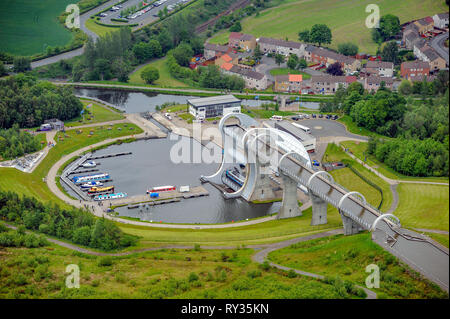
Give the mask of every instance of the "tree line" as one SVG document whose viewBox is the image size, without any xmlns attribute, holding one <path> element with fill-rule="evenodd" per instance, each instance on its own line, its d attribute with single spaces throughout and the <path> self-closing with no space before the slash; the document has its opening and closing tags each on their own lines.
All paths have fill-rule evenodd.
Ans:
<svg viewBox="0 0 450 319">
<path fill-rule="evenodd" d="M 11 129 L 0 129 L 0 158 L 5 160 L 10 159 L 17 157 L 23 156 L 24 154 L 36 152 L 40 149 L 40 146 L 38 138 L 32 135 L 27 132 L 20 130 L 18 124 L 14 124 Z"/>
<path fill-rule="evenodd" d="M 79 244 L 85 246 L 105 250 L 112 250 L 134 245 L 136 242 L 136 237 L 125 234 L 113 222 L 103 218 L 95 218 L 92 214 L 87 211 L 73 208 L 69 209 L 63 209 L 54 204 L 44 204 L 31 197 L 19 197 L 16 193 L 0 191 L 0 218 L 23 226 L 27 229 L 35 231 Z"/>
<path fill-rule="evenodd" d="M 63 121 L 73 119 L 79 115 L 83 107 L 82 103 L 75 97 L 71 88 L 61 86 L 57 86 L 45 81 L 38 82 L 34 76 L 20 74 L 0 80 L 0 128 L 11 128 L 15 123 L 22 127 L 33 127 L 41 125 L 46 119 L 57 118 Z"/>
</svg>

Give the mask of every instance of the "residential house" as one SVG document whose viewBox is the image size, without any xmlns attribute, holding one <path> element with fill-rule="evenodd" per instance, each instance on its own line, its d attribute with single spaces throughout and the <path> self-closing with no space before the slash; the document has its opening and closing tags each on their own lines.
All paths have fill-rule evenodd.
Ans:
<svg viewBox="0 0 450 319">
<path fill-rule="evenodd" d="M 231 32 L 229 38 L 228 46 L 236 48 L 240 48 L 247 51 L 250 50 L 254 50 L 256 46 L 256 39 L 253 35 L 238 33 L 240 32 Z"/>
<path fill-rule="evenodd" d="M 427 75 L 429 76 L 423 75 L 425 76 L 413 76 L 409 77 L 409 80 L 412 82 L 422 81 L 425 80 L 427 82 L 433 82 L 436 77 L 433 75 Z"/>
<path fill-rule="evenodd" d="M 347 88 L 349 84 L 350 84 L 358 80 L 355 76 L 337 76 L 327 75 L 323 75 L 313 75 L 311 78 L 311 90 L 316 94 L 334 94 L 339 87 L 340 86 Z"/>
<path fill-rule="evenodd" d="M 413 61 L 403 62 L 401 65 L 401 70 L 400 68 L 402 78 L 409 79 L 412 77 L 419 77 L 428 76 L 430 72 L 430 66 L 428 62 L 416 60 L 417 61 Z"/>
<path fill-rule="evenodd" d="M 449 13 L 447 12 L 448 13 L 443 13 L 437 14 L 432 17 L 434 22 L 434 26 L 441 29 L 448 28 L 449 24 Z"/>
<path fill-rule="evenodd" d="M 337 62 L 341 64 L 343 71 L 347 74 L 351 74 L 349 73 L 356 72 L 361 66 L 361 62 L 354 58 L 337 53 L 326 49 L 314 47 L 314 49 L 309 49 L 311 53 L 310 61 L 316 63 L 320 63 L 328 67 L 328 66 Z"/>
<path fill-rule="evenodd" d="M 258 45 L 259 43 L 260 48 L 263 53 L 276 53 L 281 54 L 285 56 L 289 56 L 290 54 L 294 54 L 302 58 L 304 54 L 305 44 L 298 42 L 275 39 L 271 38 L 262 37 L 257 40 Z"/>
<path fill-rule="evenodd" d="M 376 61 L 368 61 L 365 68 L 366 69 L 366 73 L 372 75 L 376 75 L 386 77 L 393 77 L 394 71 L 394 65 L 392 62 Z"/>
<path fill-rule="evenodd" d="M 232 65 L 238 64 L 239 57 L 237 54 L 233 53 L 227 53 L 219 57 L 215 60 L 215 65 L 219 66 L 220 67 L 225 63 L 229 63 L 234 64 Z"/>
<path fill-rule="evenodd" d="M 268 84 L 268 80 L 266 75 L 255 71 L 237 66 L 230 63 L 225 63 L 221 65 L 221 70 L 224 74 L 233 75 L 237 75 L 243 78 L 245 82 L 245 87 L 259 90 L 263 90 L 267 88 Z"/>
<path fill-rule="evenodd" d="M 364 89 L 370 92 L 377 92 L 380 87 L 382 82 L 386 83 L 385 84 L 385 88 L 392 89 L 393 85 L 393 78 L 391 77 L 370 76 L 369 76 L 365 78 L 364 79 Z"/>
<path fill-rule="evenodd" d="M 286 75 L 279 75 L 275 76 L 275 78 L 274 91 L 279 92 L 300 92 L 302 88 L 303 78 L 301 74 L 290 74 Z"/>
<path fill-rule="evenodd" d="M 414 44 L 422 39 L 419 34 L 416 28 L 406 28 L 404 32 L 403 33 L 403 40 L 402 38 L 403 43 L 407 49 L 411 50 L 414 48 Z M 414 24 L 410 24 L 410 25 L 415 27 Z"/>
<path fill-rule="evenodd" d="M 430 71 L 433 72 L 442 69 L 446 68 L 446 61 L 431 47 L 424 41 L 418 41 L 414 46 L 414 54 L 419 60 L 427 62 L 430 64 Z"/>
<path fill-rule="evenodd" d="M 234 47 L 235 48 L 239 47 L 239 43 L 240 39 L 243 34 L 239 32 L 231 32 L 229 36 L 228 46 L 230 47 Z"/>
<path fill-rule="evenodd" d="M 433 18 L 429 17 L 425 17 L 414 22 L 413 24 L 417 27 L 419 34 L 425 34 L 425 33 L 433 30 L 434 26 L 434 22 Z"/>
<path fill-rule="evenodd" d="M 219 57 L 226 53 L 231 51 L 231 49 L 227 46 L 220 45 L 208 43 L 207 42 L 204 46 L 204 56 L 206 60 L 212 59 L 213 58 L 217 56 L 218 57 Z"/>
</svg>

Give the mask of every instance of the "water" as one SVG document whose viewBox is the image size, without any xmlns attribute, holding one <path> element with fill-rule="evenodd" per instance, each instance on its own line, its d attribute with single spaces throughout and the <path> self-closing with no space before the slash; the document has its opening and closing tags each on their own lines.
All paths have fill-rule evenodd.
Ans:
<svg viewBox="0 0 450 319">
<path fill-rule="evenodd" d="M 194 96 L 187 96 L 179 95 L 163 94 L 148 92 L 134 92 L 117 90 L 99 89 L 91 89 L 79 88 L 75 90 L 75 94 L 85 96 L 94 97 L 112 104 L 116 105 L 125 109 L 126 113 L 155 112 L 155 108 L 157 105 L 161 105 L 168 102 L 174 102 L 182 104 L 186 104 L 188 99 L 195 98 L 199 98 Z M 257 107 L 267 103 L 271 103 L 271 101 L 257 100 L 242 100 L 242 104 L 253 107 Z M 315 109 L 315 110 L 319 108 L 319 102 L 301 102 L 301 106 L 306 108 Z"/>
<path fill-rule="evenodd" d="M 209 175 L 216 172 L 220 164 L 215 163 L 209 164 L 203 163 L 175 164 L 170 159 L 170 149 L 177 141 L 166 139 L 143 140 L 131 143 L 119 145 L 114 145 L 96 152 L 95 155 L 107 154 L 131 151 L 134 154 L 98 160 L 100 172 L 108 172 L 113 180 L 109 185 L 115 185 L 115 192 L 126 192 L 129 196 L 145 194 L 147 189 L 154 186 L 173 185 L 178 187 L 184 185 L 197 186 L 201 184 L 199 179 L 200 175 Z M 240 198 L 225 200 L 220 191 L 208 183 L 202 184 L 209 192 L 210 196 L 188 199 L 183 199 L 179 202 L 145 208 L 129 209 L 125 207 L 116 208 L 117 212 L 123 216 L 135 217 L 148 221 L 158 221 L 173 223 L 222 223 L 241 220 L 263 216 L 277 212 L 281 203 L 265 204 L 251 204 Z M 190 139 L 198 147 L 203 147 L 197 141 Z M 215 150 L 220 152 L 220 148 Z"/>
</svg>

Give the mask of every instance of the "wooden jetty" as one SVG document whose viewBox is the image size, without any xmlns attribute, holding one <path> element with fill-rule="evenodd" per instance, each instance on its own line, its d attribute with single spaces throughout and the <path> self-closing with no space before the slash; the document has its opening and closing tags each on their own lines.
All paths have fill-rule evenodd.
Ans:
<svg viewBox="0 0 450 319">
<path fill-rule="evenodd" d="M 123 152 L 121 153 L 117 153 L 104 155 L 94 156 L 90 157 L 89 160 L 101 159 L 113 157 L 128 155 L 130 155 L 133 153 L 131 152 Z"/>
</svg>

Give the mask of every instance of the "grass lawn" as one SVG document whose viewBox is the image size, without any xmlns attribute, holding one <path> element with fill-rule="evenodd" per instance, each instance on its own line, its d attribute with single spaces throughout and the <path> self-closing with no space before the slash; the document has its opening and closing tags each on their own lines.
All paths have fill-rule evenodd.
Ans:
<svg viewBox="0 0 450 319">
<path fill-rule="evenodd" d="M 259 109 L 255 109 L 251 108 L 250 111 L 254 114 L 256 114 L 258 118 L 271 118 L 273 115 L 288 116 L 297 114 L 295 112 L 285 111 L 280 111 Z"/>
<path fill-rule="evenodd" d="M 311 78 L 311 75 L 308 74 L 299 70 L 292 69 L 286 68 L 277 68 L 279 69 L 274 69 L 270 70 L 270 74 L 274 76 L 278 75 L 297 74 L 301 74 L 303 78 L 303 80 L 307 80 Z"/>
<path fill-rule="evenodd" d="M 377 169 L 380 173 L 387 177 L 392 179 L 409 180 L 431 181 L 442 182 L 448 182 L 448 177 L 419 177 L 407 176 L 397 172 L 383 163 L 377 160 L 374 155 L 364 154 L 367 149 L 367 144 L 369 143 L 363 142 L 350 141 L 341 142 L 341 144 L 347 148 L 358 158 L 364 161 L 365 156 L 366 158 L 366 163 L 370 166 Z"/>
<path fill-rule="evenodd" d="M 161 110 L 162 113 L 167 112 L 171 113 L 176 112 L 186 112 L 188 108 L 187 105 L 188 104 L 176 104 L 178 105 L 169 106 Z"/>
<path fill-rule="evenodd" d="M 65 9 L 68 4 L 74 3 L 74 0 L 52 0 L 38 1 L 16 0 L 5 0 L 1 2 L 0 19 L 1 23 L 0 34 L 0 41 L 2 45 L 1 51 L 8 52 L 17 55 L 30 55 L 43 52 L 48 45 L 53 47 L 64 45 L 71 41 L 72 37 L 71 32 L 59 23 L 58 17 Z"/>
<path fill-rule="evenodd" d="M 312 232 L 324 231 L 328 229 L 334 229 L 342 226 L 342 222 L 340 216 L 335 208 L 329 205 L 328 210 L 328 224 L 324 225 L 314 226 L 310 226 L 312 212 L 311 207 L 303 212 L 303 216 L 288 219 L 274 220 L 258 224 L 231 228 L 207 229 L 201 229 L 197 230 L 189 229 L 179 229 L 155 228 L 123 224 L 117 224 L 124 232 L 141 237 L 137 247 L 145 247 L 163 244 L 163 243 L 180 244 L 190 244 L 195 243 L 213 245 L 237 245 L 235 246 L 254 244 L 275 242 L 300 236 L 306 235 Z"/>
<path fill-rule="evenodd" d="M 430 229 L 449 230 L 449 187 L 447 186 L 424 184 L 414 184 L 400 183 L 397 188 L 399 195 L 399 205 L 394 214 L 399 218 L 402 224 L 407 227 L 421 228 Z"/>
<path fill-rule="evenodd" d="M 339 147 L 335 144 L 329 143 L 323 158 L 323 162 L 342 161 L 346 163 L 350 163 L 354 169 L 356 169 L 360 174 L 380 187 L 383 192 L 383 203 L 381 207 L 381 211 L 386 212 L 390 207 L 392 203 L 393 197 L 389 184 L 379 177 L 355 161 Z M 349 169 L 346 168 L 333 171 L 330 172 L 339 184 L 352 191 L 359 191 L 364 195 L 369 203 L 370 203 L 377 208 L 380 200 L 380 192 L 374 188 Z"/>
<path fill-rule="evenodd" d="M 123 257 L 100 257 L 84 255 L 53 245 L 47 247 L 30 249 L 20 248 L 6 248 L 0 254 L 2 276 L 0 278 L 0 299 L 23 298 L 83 298 L 116 299 L 130 298 L 149 299 L 174 298 L 197 299 L 273 298 L 287 299 L 292 298 L 301 299 L 324 298 L 334 299 L 341 298 L 358 298 L 354 295 L 344 294 L 337 286 L 318 280 L 301 276 L 288 276 L 287 272 L 271 268 L 263 270 L 249 258 L 255 252 L 249 249 L 221 250 L 179 250 L 171 249 L 135 254 Z M 66 267 L 69 263 L 80 266 L 80 289 L 65 288 Z"/>
<path fill-rule="evenodd" d="M 158 69 L 160 78 L 154 82 L 154 86 L 163 87 L 179 87 L 183 88 L 190 87 L 186 84 L 172 77 L 170 73 L 166 62 L 166 58 L 162 58 L 152 62 L 148 64 Z M 145 84 L 141 77 L 141 73 L 145 67 L 143 67 L 138 70 L 130 75 L 129 84 Z"/>
<path fill-rule="evenodd" d="M 66 127 L 80 126 L 81 125 L 98 123 L 111 121 L 123 119 L 125 118 L 122 114 L 114 110 L 103 104 L 93 101 L 85 99 L 81 99 L 82 104 L 83 102 L 85 112 L 84 115 L 84 122 L 82 115 L 70 121 L 64 123 Z M 88 120 L 88 115 L 87 111 L 91 113 L 91 118 L 92 119 Z M 87 108 L 88 104 L 92 104 L 91 108 Z"/>
<path fill-rule="evenodd" d="M 343 116 L 339 117 L 338 121 L 345 125 L 347 129 L 350 133 L 366 136 L 377 136 L 382 138 L 389 139 L 389 138 L 378 134 L 367 129 L 363 127 L 359 127 L 351 118 L 348 114 Z"/>
<path fill-rule="evenodd" d="M 143 131 L 132 123 L 126 123 L 127 127 L 123 126 L 126 124 L 117 124 L 112 127 L 112 130 L 107 130 L 107 126 L 103 127 L 99 126 L 86 129 L 81 134 L 77 134 L 74 130 L 69 130 L 65 132 L 68 137 L 63 137 L 63 133 L 58 133 L 55 137 L 56 145 L 49 152 L 46 157 L 32 173 L 25 173 L 13 168 L 0 168 L 0 189 L 13 191 L 21 195 L 33 196 L 42 201 L 46 202 L 51 201 L 67 208 L 67 205 L 53 194 L 48 188 L 43 179 L 47 174 L 53 164 L 57 162 L 64 155 L 69 154 L 81 148 L 101 141 L 109 138 L 141 133 Z M 87 137 L 90 131 L 94 132 L 93 136 Z M 133 131 L 128 130 L 133 126 Z M 123 130 L 118 130 L 119 126 Z"/>
<path fill-rule="evenodd" d="M 264 36 L 298 41 L 298 32 L 311 27 L 315 24 L 325 24 L 329 26 L 332 32 L 333 39 L 330 47 L 336 49 L 339 43 L 352 42 L 358 45 L 360 52 L 375 54 L 378 46 L 372 41 L 371 30 L 365 26 L 365 21 L 369 14 L 364 11 L 368 4 L 377 4 L 380 9 L 380 15 L 393 14 L 399 17 L 401 23 L 442 12 L 449 11 L 444 1 L 428 0 L 405 0 L 401 1 L 383 0 L 374 1 L 370 0 L 355 1 L 351 0 L 318 0 L 302 1 L 286 0 L 280 5 L 262 12 L 258 17 L 252 16 L 241 21 L 242 27 L 242 32 L 251 34 L 258 38 Z M 229 32 L 224 32 L 212 39 L 212 43 L 222 43 L 227 42 Z"/>
<path fill-rule="evenodd" d="M 294 268 L 327 276 L 337 276 L 363 286 L 368 275 L 365 270 L 367 265 L 376 264 L 380 270 L 380 288 L 373 290 L 378 294 L 378 298 L 405 298 L 409 299 L 424 298 L 448 298 L 448 294 L 432 283 L 425 279 L 421 279 L 419 274 L 399 263 L 397 259 L 372 241 L 368 232 L 350 236 L 339 235 L 295 244 L 289 247 L 269 253 L 269 259 L 273 262 Z"/>
<path fill-rule="evenodd" d="M 119 28 L 108 27 L 100 25 L 96 23 L 95 23 L 93 19 L 88 19 L 85 24 L 86 27 L 91 31 L 95 33 L 101 37 L 111 32 L 115 32 L 119 30 Z"/>
<path fill-rule="evenodd" d="M 182 113 L 177 115 L 184 120 L 189 124 L 191 124 L 195 118 L 191 113 Z"/>
<path fill-rule="evenodd" d="M 434 240 L 445 246 L 445 247 L 449 248 L 449 235 L 435 233 L 431 233 L 425 232 L 425 236 L 426 235 L 430 237 Z"/>
</svg>

